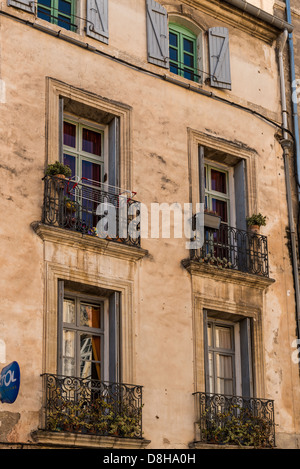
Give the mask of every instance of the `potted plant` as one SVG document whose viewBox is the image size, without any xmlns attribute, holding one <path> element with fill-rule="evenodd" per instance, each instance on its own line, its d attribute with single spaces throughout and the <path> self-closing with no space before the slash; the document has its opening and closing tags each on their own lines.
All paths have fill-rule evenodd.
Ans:
<svg viewBox="0 0 300 469">
<path fill-rule="evenodd" d="M 61 178 L 63 178 L 63 180 L 66 176 L 67 178 L 71 177 L 71 168 L 67 165 L 62 164 L 58 161 L 54 162 L 56 163 L 50 164 L 49 164 L 46 170 L 45 175 L 48 176 L 53 176 Z"/>
<path fill-rule="evenodd" d="M 265 226 L 266 224 L 266 217 L 264 216 L 260 213 L 256 214 L 254 214 L 250 217 L 247 217 L 246 219 L 248 226 L 252 232 L 258 233 L 260 228 L 260 226 Z"/>
<path fill-rule="evenodd" d="M 67 211 L 73 212 L 77 212 L 76 211 L 78 204 L 74 201 L 73 201 L 68 197 L 65 196 L 64 199 L 65 204 Z"/>
<path fill-rule="evenodd" d="M 215 211 L 206 209 L 204 211 L 204 226 L 210 228 L 215 229 L 219 229 L 221 220 L 221 218 Z"/>
</svg>

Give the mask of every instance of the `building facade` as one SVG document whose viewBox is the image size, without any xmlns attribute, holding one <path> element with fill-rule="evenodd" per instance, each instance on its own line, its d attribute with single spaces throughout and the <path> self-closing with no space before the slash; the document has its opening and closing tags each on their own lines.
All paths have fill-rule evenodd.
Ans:
<svg viewBox="0 0 300 469">
<path fill-rule="evenodd" d="M 285 33 L 293 30 L 282 13 L 275 13 L 273 1 L 201 0 L 37 0 L 8 0 L 0 9 L 1 67 L 0 72 L 2 208 L 1 251 L 0 363 L 4 366 L 17 360 L 21 371 L 20 391 L 14 403 L 0 403 L 0 448 L 35 447 L 196 449 L 219 443 L 230 422 L 253 424 L 260 428 L 255 441 L 245 436 L 249 444 L 299 448 L 299 365 L 297 361 L 297 272 L 290 221 L 297 221 L 297 190 L 292 169 L 286 177 L 287 162 L 293 162 L 293 134 L 285 124 L 280 53 Z M 257 233 L 249 229 L 246 218 L 261 213 L 266 222 Z M 72 170 L 63 180 L 52 169 L 57 161 Z"/>
</svg>

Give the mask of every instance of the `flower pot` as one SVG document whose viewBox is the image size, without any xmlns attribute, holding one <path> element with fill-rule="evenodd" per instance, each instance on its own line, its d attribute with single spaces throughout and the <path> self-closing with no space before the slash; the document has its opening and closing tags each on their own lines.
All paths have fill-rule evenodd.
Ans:
<svg viewBox="0 0 300 469">
<path fill-rule="evenodd" d="M 258 225 L 250 225 L 249 227 L 251 232 L 255 233 L 259 233 L 260 231 L 260 226 Z"/>
<path fill-rule="evenodd" d="M 219 229 L 221 220 L 221 217 L 217 215 L 210 213 L 204 213 L 204 226 L 208 228 Z"/>
</svg>

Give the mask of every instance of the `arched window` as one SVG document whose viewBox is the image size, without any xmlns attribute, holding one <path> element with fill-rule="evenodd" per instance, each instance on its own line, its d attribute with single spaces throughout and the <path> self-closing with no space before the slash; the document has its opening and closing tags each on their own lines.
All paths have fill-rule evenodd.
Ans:
<svg viewBox="0 0 300 469">
<path fill-rule="evenodd" d="M 197 70 L 197 36 L 188 29 L 183 26 L 173 23 L 169 23 L 169 49 L 170 71 L 193 81 L 199 81 L 199 74 Z"/>
</svg>

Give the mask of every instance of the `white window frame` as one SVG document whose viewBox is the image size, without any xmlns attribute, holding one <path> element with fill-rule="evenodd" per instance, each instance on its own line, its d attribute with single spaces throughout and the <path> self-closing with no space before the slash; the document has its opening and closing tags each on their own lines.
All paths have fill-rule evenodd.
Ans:
<svg viewBox="0 0 300 469">
<path fill-rule="evenodd" d="M 75 157 L 76 161 L 76 173 L 80 178 L 82 175 L 82 159 L 92 162 L 94 162 L 101 165 L 101 174 L 102 180 L 99 182 L 103 182 L 104 175 L 108 173 L 108 127 L 104 125 L 99 124 L 64 112 L 63 122 L 67 122 L 72 124 L 76 126 L 76 148 L 63 145 L 63 154 L 68 154 Z M 102 156 L 95 155 L 82 150 L 82 128 L 87 128 L 88 130 L 92 130 L 98 132 L 102 135 L 101 148 L 101 152 Z"/>
<path fill-rule="evenodd" d="M 212 160 L 204 158 L 204 166 L 206 170 L 206 176 L 205 199 L 208 195 L 209 198 L 213 197 L 217 199 L 227 201 L 228 213 L 228 220 L 227 225 L 234 227 L 236 226 L 235 202 L 234 181 L 234 171 L 233 167 L 226 166 Z M 208 182 L 210 185 L 210 178 L 208 178 L 208 169 L 214 169 L 226 173 L 226 181 L 228 190 L 226 195 L 212 190 L 208 186 Z M 208 209 L 212 209 L 210 204 L 208 204 Z"/>
</svg>

